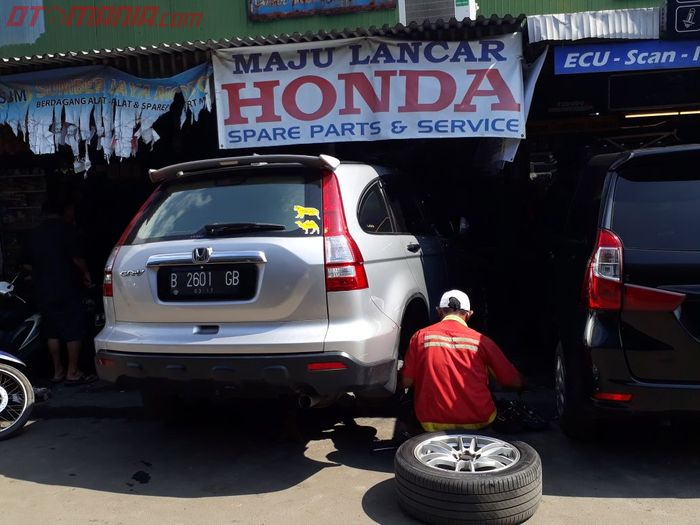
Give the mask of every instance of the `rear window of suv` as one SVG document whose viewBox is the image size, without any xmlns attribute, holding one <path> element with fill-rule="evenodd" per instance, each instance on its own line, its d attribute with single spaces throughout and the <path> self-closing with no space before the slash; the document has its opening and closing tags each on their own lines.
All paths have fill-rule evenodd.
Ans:
<svg viewBox="0 0 700 525">
<path fill-rule="evenodd" d="M 690 170 L 691 166 L 673 165 L 669 163 L 663 172 L 636 169 L 619 177 L 615 188 L 612 215 L 612 229 L 621 239 L 625 248 L 677 251 L 700 251 L 700 179 L 697 172 L 685 176 L 681 174 Z M 660 173 L 666 174 L 666 179 L 662 181 Z"/>
<path fill-rule="evenodd" d="M 323 228 L 321 218 L 321 174 L 297 169 L 284 170 L 277 168 L 273 170 L 258 169 L 241 172 L 220 173 L 206 176 L 194 176 L 183 181 L 168 184 L 159 192 L 136 226 L 127 242 L 133 244 L 214 236 L 219 237 L 242 236 L 277 236 L 294 237 L 318 234 Z M 236 232 L 235 228 L 246 224 L 275 225 L 275 229 L 264 229 L 257 231 L 253 228 Z M 220 230 L 214 235 L 207 232 L 207 225 L 234 225 L 232 231 Z"/>
</svg>

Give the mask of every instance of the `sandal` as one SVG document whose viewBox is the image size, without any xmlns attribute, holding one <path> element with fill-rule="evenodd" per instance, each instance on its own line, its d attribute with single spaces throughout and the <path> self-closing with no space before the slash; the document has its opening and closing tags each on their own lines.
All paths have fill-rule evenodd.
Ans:
<svg viewBox="0 0 700 525">
<path fill-rule="evenodd" d="M 89 384 L 94 382 L 98 379 L 97 376 L 91 374 L 87 375 L 82 372 L 79 377 L 75 379 L 65 379 L 64 385 L 69 386 L 73 386 L 84 385 Z"/>
<path fill-rule="evenodd" d="M 68 375 L 64 372 L 63 374 L 57 377 L 55 375 L 54 377 L 50 379 L 50 383 L 56 385 L 63 383 L 66 379 L 66 375 Z"/>
</svg>

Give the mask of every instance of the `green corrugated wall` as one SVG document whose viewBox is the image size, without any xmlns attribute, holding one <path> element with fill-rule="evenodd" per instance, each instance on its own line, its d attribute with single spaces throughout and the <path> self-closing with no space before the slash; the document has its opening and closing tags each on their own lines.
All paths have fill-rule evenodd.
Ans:
<svg viewBox="0 0 700 525">
<path fill-rule="evenodd" d="M 42 0 L 47 13 L 53 13 L 52 8 L 57 6 L 69 10 L 71 5 L 76 6 L 159 6 L 161 11 L 176 12 L 204 12 L 200 28 L 120 27 L 66 27 L 57 21 L 54 15 L 46 16 L 46 32 L 33 44 L 0 46 L 0 57 L 21 56 L 25 55 L 142 45 L 183 42 L 189 40 L 264 35 L 312 31 L 377 26 L 398 23 L 398 13 L 396 9 L 381 10 L 339 15 L 301 17 L 263 22 L 254 22 L 248 19 L 247 12 L 248 0 L 71 0 Z M 8 20 L 0 20 L 0 31 L 4 31 Z M 7 7 L 0 9 L 9 19 Z M 12 5 L 14 0 L 0 0 Z"/>
<path fill-rule="evenodd" d="M 659 0 L 477 0 L 480 15 L 488 16 L 495 14 L 502 16 L 508 14 L 517 15 L 522 13 L 527 14 L 545 14 L 616 9 L 622 9 L 644 7 L 658 7 L 663 3 Z"/>
</svg>

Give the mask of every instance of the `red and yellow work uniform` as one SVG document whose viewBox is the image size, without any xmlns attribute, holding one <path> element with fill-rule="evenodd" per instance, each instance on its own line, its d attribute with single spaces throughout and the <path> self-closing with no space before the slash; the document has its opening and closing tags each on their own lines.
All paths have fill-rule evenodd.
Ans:
<svg viewBox="0 0 700 525">
<path fill-rule="evenodd" d="M 500 384 L 511 385 L 517 382 L 520 374 L 491 339 L 468 327 L 463 319 L 454 315 L 448 315 L 440 322 L 419 331 L 412 337 L 402 372 L 404 377 L 413 379 L 415 391 L 414 399 L 416 416 L 426 431 L 433 431 L 465 428 L 470 429 L 482 428 L 493 422 L 496 416 L 496 408 L 488 386 L 489 371 Z"/>
</svg>

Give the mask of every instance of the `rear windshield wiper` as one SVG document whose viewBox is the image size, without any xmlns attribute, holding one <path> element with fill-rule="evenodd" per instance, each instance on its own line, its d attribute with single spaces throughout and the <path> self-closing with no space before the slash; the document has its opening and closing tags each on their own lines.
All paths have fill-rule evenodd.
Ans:
<svg viewBox="0 0 700 525">
<path fill-rule="evenodd" d="M 242 222 L 238 223 L 226 223 L 206 224 L 201 230 L 197 232 L 196 236 L 200 236 L 211 237 L 220 236 L 261 231 L 277 231 L 286 230 L 285 226 L 281 224 L 265 223 L 257 223 Z"/>
</svg>

